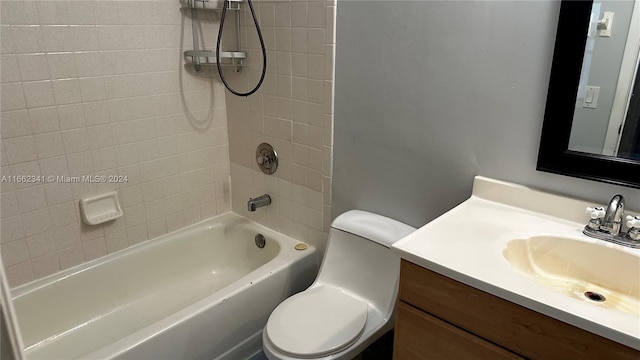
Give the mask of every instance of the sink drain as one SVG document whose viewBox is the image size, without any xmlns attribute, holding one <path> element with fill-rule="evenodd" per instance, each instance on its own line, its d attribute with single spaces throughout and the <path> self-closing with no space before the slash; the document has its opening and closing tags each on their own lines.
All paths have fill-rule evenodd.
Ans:
<svg viewBox="0 0 640 360">
<path fill-rule="evenodd" d="M 595 302 L 604 302 L 606 299 L 607 298 L 603 295 L 599 293 L 588 291 L 584 293 L 584 296 L 591 300 Z"/>
</svg>

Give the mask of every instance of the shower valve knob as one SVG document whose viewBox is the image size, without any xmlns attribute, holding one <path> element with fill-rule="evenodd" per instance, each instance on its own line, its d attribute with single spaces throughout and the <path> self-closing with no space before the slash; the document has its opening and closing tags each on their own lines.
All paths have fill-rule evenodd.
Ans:
<svg viewBox="0 0 640 360">
<path fill-rule="evenodd" d="M 260 169 L 266 174 L 270 175 L 274 173 L 277 169 L 278 165 L 278 159 L 277 154 L 271 145 L 265 143 L 261 143 L 256 150 L 256 161 Z"/>
<path fill-rule="evenodd" d="M 266 167 L 268 167 L 272 166 L 273 162 L 273 159 L 267 154 L 263 155 L 262 155 L 257 158 L 257 163 Z"/>
</svg>

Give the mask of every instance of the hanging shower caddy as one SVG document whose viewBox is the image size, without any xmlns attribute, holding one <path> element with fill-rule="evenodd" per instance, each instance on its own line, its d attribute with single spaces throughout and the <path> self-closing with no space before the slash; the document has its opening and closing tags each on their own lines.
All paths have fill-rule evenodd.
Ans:
<svg viewBox="0 0 640 360">
<path fill-rule="evenodd" d="M 235 21 L 236 51 L 221 51 L 220 56 L 221 65 L 226 66 L 234 66 L 238 73 L 241 69 L 247 56 L 246 52 L 240 51 L 240 14 L 241 4 L 244 0 L 186 0 L 186 8 L 191 10 L 193 41 L 193 50 L 188 50 L 184 52 L 184 56 L 187 63 L 193 65 L 196 71 L 200 71 L 203 66 L 212 65 L 216 66 L 216 51 L 212 50 L 200 49 L 198 30 L 198 11 L 218 11 L 222 10 L 223 2 L 228 1 L 228 6 L 227 10 L 235 12 Z"/>
</svg>

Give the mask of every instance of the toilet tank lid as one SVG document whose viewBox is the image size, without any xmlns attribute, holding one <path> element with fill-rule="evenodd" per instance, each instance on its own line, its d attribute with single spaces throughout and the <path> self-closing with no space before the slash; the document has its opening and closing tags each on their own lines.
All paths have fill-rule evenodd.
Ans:
<svg viewBox="0 0 640 360">
<path fill-rule="evenodd" d="M 330 227 L 371 240 L 384 246 L 389 247 L 394 243 L 416 230 L 416 228 L 384 216 L 360 210 L 350 210 L 340 215 L 335 219 Z"/>
</svg>

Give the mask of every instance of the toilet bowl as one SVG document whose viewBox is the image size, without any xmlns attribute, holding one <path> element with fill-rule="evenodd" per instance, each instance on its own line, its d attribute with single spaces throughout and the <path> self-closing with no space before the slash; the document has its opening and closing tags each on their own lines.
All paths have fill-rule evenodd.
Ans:
<svg viewBox="0 0 640 360">
<path fill-rule="evenodd" d="M 397 298 L 400 258 L 388 249 L 395 242 L 413 232 L 415 228 L 380 215 L 358 210 L 351 210 L 337 217 L 332 223 L 326 252 L 316 280 L 308 289 L 285 300 L 272 312 L 263 331 L 263 349 L 268 359 L 351 359 L 392 328 L 395 302 Z"/>
</svg>

